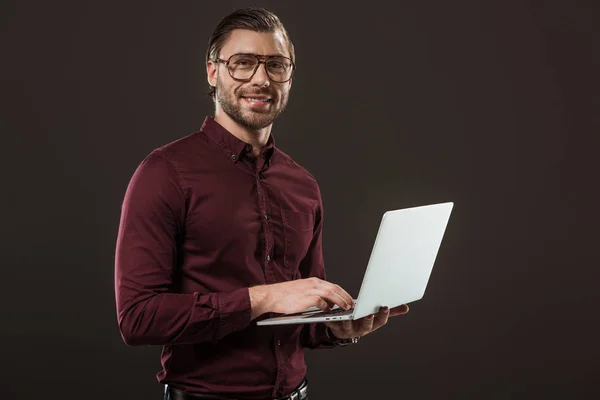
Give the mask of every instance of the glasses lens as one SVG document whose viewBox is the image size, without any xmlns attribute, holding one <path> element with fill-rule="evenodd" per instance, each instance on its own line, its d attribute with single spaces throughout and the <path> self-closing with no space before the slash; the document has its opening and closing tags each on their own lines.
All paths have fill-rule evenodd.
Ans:
<svg viewBox="0 0 600 400">
<path fill-rule="evenodd" d="M 281 82 L 289 80 L 291 76 L 292 70 L 292 65 L 291 61 L 287 58 L 283 57 L 270 57 L 266 63 L 266 67 L 268 72 L 270 76 L 274 81 Z"/>
<path fill-rule="evenodd" d="M 233 55 L 229 61 L 229 69 L 233 78 L 243 80 L 250 79 L 254 72 L 259 59 L 251 55 Z M 285 82 L 291 78 L 293 67 L 291 60 L 285 57 L 274 56 L 267 59 L 266 64 L 266 68 L 271 79 L 277 82 Z"/>
<path fill-rule="evenodd" d="M 247 79 L 251 77 L 254 71 L 256 65 L 258 61 L 255 57 L 246 55 L 235 55 L 230 58 L 229 63 L 229 68 L 233 77 L 237 79 Z"/>
</svg>

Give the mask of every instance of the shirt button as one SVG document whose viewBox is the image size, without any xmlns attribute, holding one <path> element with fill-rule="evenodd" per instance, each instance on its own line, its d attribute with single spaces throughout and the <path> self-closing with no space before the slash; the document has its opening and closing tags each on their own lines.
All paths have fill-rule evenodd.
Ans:
<svg viewBox="0 0 600 400">
<path fill-rule="evenodd" d="M 281 346 L 281 341 L 279 340 L 277 340 L 277 345 L 280 346 Z"/>
<path fill-rule="evenodd" d="M 269 255 L 267 255 L 266 259 L 267 261 L 271 261 L 271 256 Z"/>
<path fill-rule="evenodd" d="M 264 214 L 264 219 L 267 220 L 269 219 L 267 218 L 269 218 L 267 214 Z"/>
<path fill-rule="evenodd" d="M 237 158 L 235 154 L 232 154 L 230 157 L 231 160 L 235 161 Z"/>
</svg>

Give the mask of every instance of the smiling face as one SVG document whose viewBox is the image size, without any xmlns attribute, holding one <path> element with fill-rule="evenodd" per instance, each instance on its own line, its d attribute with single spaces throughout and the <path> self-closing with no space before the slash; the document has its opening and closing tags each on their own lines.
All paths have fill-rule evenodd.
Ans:
<svg viewBox="0 0 600 400">
<path fill-rule="evenodd" d="M 264 63 L 260 65 L 250 81 L 240 81 L 233 78 L 230 74 L 225 64 L 211 61 L 207 64 L 208 82 L 216 88 L 215 98 L 217 114 L 221 111 L 237 124 L 247 129 L 258 130 L 269 126 L 285 108 L 287 104 L 292 80 L 282 83 L 272 82 L 266 71 Z M 278 31 L 266 33 L 238 29 L 233 30 L 221 50 L 219 56 L 220 60 L 227 60 L 234 54 L 253 54 L 259 56 L 277 55 L 290 57 L 286 41 L 283 35 Z"/>
</svg>

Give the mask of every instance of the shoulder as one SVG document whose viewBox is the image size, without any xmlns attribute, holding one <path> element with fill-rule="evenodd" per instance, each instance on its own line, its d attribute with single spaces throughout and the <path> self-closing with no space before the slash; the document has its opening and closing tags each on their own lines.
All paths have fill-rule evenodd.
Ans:
<svg viewBox="0 0 600 400">
<path fill-rule="evenodd" d="M 180 174 L 199 162 L 202 162 L 211 151 L 205 137 L 201 131 L 197 131 L 171 141 L 152 149 L 146 156 L 142 163 L 153 161 L 161 163 Z"/>
<path fill-rule="evenodd" d="M 139 163 L 136 170 L 135 175 L 138 176 L 142 175 L 147 177 L 146 180 L 154 180 L 163 182 L 169 180 L 177 182 L 181 189 L 186 190 L 188 189 L 183 178 L 182 171 L 186 171 L 186 165 L 192 160 L 200 155 L 199 149 L 204 147 L 203 142 L 198 138 L 199 134 L 195 132 L 179 138 L 154 148 L 148 153 L 144 157 Z"/>
<path fill-rule="evenodd" d="M 205 144 L 202 139 L 200 132 L 194 132 L 174 140 L 158 147 L 153 150 L 150 154 L 154 154 L 172 163 L 176 164 L 179 160 L 183 160 L 191 156 L 198 156 L 201 149 L 205 148 Z"/>
</svg>

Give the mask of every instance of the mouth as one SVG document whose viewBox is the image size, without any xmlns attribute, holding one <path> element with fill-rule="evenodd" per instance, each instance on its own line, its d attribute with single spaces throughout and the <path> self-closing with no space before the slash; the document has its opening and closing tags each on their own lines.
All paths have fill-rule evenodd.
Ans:
<svg viewBox="0 0 600 400">
<path fill-rule="evenodd" d="M 267 96 L 257 95 L 251 96 L 241 96 L 247 104 L 254 106 L 264 107 L 269 104 L 273 102 L 272 98 L 271 98 Z"/>
</svg>

